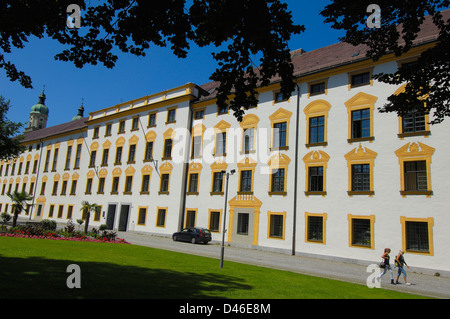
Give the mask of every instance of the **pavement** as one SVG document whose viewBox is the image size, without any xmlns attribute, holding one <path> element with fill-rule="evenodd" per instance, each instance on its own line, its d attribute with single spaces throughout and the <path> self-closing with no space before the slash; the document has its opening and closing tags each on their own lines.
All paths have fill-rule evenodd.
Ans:
<svg viewBox="0 0 450 319">
<path fill-rule="evenodd" d="M 224 259 L 224 267 L 226 267 L 226 262 L 229 261 L 276 269 L 359 284 L 367 286 L 367 279 L 373 273 L 368 271 L 369 262 L 365 265 L 301 256 L 254 249 L 231 246 L 225 246 Z M 117 237 L 122 238 L 131 244 L 149 247 L 218 259 L 218 268 L 220 263 L 221 243 L 213 242 L 206 245 L 175 242 L 170 238 L 145 233 L 128 231 L 129 232 L 118 232 Z M 403 284 L 395 285 L 390 284 L 389 272 L 381 278 L 381 288 L 441 299 L 450 299 L 450 278 L 414 272 L 414 267 L 410 267 L 407 271 L 407 279 L 412 285 L 404 285 L 403 277 L 398 280 Z M 393 267 L 394 279 L 396 276 L 396 269 Z"/>
</svg>

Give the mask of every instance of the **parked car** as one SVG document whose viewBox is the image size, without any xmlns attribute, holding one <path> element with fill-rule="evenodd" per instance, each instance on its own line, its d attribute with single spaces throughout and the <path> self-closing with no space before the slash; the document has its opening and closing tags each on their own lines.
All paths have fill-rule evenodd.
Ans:
<svg viewBox="0 0 450 319">
<path fill-rule="evenodd" d="M 174 241 L 181 241 L 190 242 L 194 244 L 197 243 L 202 242 L 206 245 L 212 239 L 211 237 L 211 233 L 208 229 L 204 228 L 191 227 L 183 229 L 181 232 L 175 232 L 172 237 Z"/>
</svg>

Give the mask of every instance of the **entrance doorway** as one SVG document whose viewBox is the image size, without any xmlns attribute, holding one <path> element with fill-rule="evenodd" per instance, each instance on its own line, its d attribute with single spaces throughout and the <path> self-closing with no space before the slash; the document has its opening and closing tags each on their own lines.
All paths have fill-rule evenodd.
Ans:
<svg viewBox="0 0 450 319">
<path fill-rule="evenodd" d="M 113 230 L 114 226 L 114 225 L 116 210 L 117 205 L 113 204 L 115 205 L 109 204 L 108 207 L 106 223 L 108 231 L 109 230 Z"/>
<path fill-rule="evenodd" d="M 118 231 L 126 231 L 127 229 L 128 219 L 129 215 L 130 205 L 126 205 L 122 204 L 121 207 Z"/>
</svg>

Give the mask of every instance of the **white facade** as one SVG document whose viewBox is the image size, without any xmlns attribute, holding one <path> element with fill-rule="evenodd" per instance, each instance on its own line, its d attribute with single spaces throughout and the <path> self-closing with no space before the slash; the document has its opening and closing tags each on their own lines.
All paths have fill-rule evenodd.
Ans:
<svg viewBox="0 0 450 319">
<path fill-rule="evenodd" d="M 364 73 L 394 72 L 401 62 L 391 56 L 376 63 L 365 60 L 299 76 L 298 89 L 288 100 L 277 101 L 279 84 L 275 83 L 261 89 L 257 106 L 246 111 L 243 122 L 238 123 L 231 112 L 220 113 L 213 97 L 209 99 L 201 87 L 190 84 L 92 113 L 82 129 L 63 132 L 25 142 L 33 148 L 17 158 L 15 172 L 11 174 L 11 162 L 2 162 L 0 181 L 4 189 L 0 196 L 1 211 L 6 211 L 8 189 L 29 189 L 31 182 L 35 183 L 35 205 L 30 218 L 36 220 L 51 218 L 61 222 L 81 217 L 81 202 L 85 200 L 101 205 L 101 212 L 92 218 L 90 225 L 110 224 L 116 230 L 147 232 L 169 236 L 174 232 L 188 225 L 213 228 L 213 240 L 219 241 L 222 237 L 225 199 L 225 178 L 215 186 L 214 173 L 236 170 L 229 178 L 226 229 L 226 241 L 236 245 L 350 260 L 377 261 L 387 246 L 396 254 L 399 249 L 406 249 L 408 263 L 420 268 L 448 272 L 450 261 L 448 230 L 450 223 L 448 204 L 450 147 L 444 138 L 450 134 L 450 127 L 447 122 L 408 133 L 402 131 L 402 121 L 396 114 L 377 112 L 390 95 L 401 90 L 401 86 L 386 85 L 370 79 L 360 85 L 351 85 L 352 76 Z M 324 138 L 312 142 L 311 118 L 323 118 L 320 131 Z M 351 114 L 364 110 L 367 118 L 362 126 L 355 124 Z M 407 178 L 405 162 L 422 165 L 419 173 L 409 171 Z M 172 137 L 173 141 L 171 159 L 164 156 L 165 144 Z M 24 174 L 26 162 L 32 166 L 36 159 L 39 169 L 34 173 Z M 412 175 L 420 179 L 420 190 L 409 190 Z M 74 168 L 75 154 L 79 144 L 82 148 L 79 168 Z M 226 148 L 222 151 L 217 139 L 220 133 L 226 133 Z M 274 130 L 278 123 L 285 123 L 286 138 Z M 147 142 L 153 142 L 152 160 L 146 159 Z M 165 173 L 169 175 L 167 192 L 161 187 Z M 277 182 L 272 178 L 273 169 L 283 170 Z M 312 94 L 311 85 L 324 83 L 317 94 Z M 55 150 L 59 149 L 56 169 L 51 168 Z M 70 196 L 70 187 L 75 179 L 77 183 L 76 193 Z M 69 167 L 65 167 L 69 145 L 72 149 Z M 122 146 L 121 163 L 115 163 L 117 151 Z M 323 173 L 313 178 L 310 174 L 320 166 Z M 200 141 L 202 150 L 197 153 L 191 148 Z M 50 151 L 49 166 L 45 172 L 46 151 Z M 105 149 L 109 149 L 108 162 L 102 163 Z M 91 156 L 94 151 L 96 155 L 94 166 L 90 167 Z M 364 131 L 362 137 L 353 136 L 355 130 Z M 134 144 L 135 148 L 134 160 L 128 158 Z M 156 114 L 155 124 L 149 124 L 151 114 Z M 65 180 L 67 184 L 65 196 L 61 188 Z M 45 192 L 41 193 L 42 181 L 46 182 Z M 357 167 L 364 170 L 364 174 L 355 173 Z M 118 179 L 118 188 L 114 190 L 114 178 Z M 120 126 L 124 120 L 126 125 L 121 133 Z M 18 173 L 18 163 L 22 163 L 23 169 Z M 98 187 L 104 178 L 103 191 Z M 420 49 L 409 54 L 413 58 Z M 417 238 L 417 233 L 428 238 Z M 168 114 L 174 110 L 174 119 Z M 245 140 L 249 149 L 245 153 Z M 127 189 L 127 179 L 132 188 Z M 56 192 L 52 194 L 57 180 Z M 149 182 L 146 188 L 146 174 Z"/>
</svg>

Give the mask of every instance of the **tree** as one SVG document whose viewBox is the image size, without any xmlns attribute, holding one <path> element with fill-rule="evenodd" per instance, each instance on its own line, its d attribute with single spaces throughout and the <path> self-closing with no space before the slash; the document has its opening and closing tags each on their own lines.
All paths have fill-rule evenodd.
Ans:
<svg viewBox="0 0 450 319">
<path fill-rule="evenodd" d="M 225 50 L 213 54 L 214 59 L 218 61 L 219 68 L 212 74 L 211 79 L 220 83 L 217 93 L 218 106 L 229 105 L 238 119 L 242 118 L 243 110 L 257 103 L 256 87 L 266 85 L 276 76 L 280 76 L 282 92 L 289 97 L 295 88 L 290 52 L 287 43 L 293 34 L 298 34 L 305 30 L 303 26 L 293 24 L 291 12 L 281 0 L 193 0 L 189 8 L 184 0 L 159 1 L 137 0 L 109 0 L 93 3 L 82 0 L 5 0 L 0 2 L 0 68 L 4 69 L 8 78 L 12 81 L 20 81 L 21 85 L 28 88 L 32 87 L 32 79 L 22 71 L 17 70 L 13 62 L 5 60 L 5 54 L 11 53 L 11 47 L 23 48 L 30 36 L 42 37 L 46 36 L 70 47 L 55 56 L 56 60 L 73 62 L 78 69 L 87 64 L 95 65 L 100 63 L 109 68 L 113 68 L 118 58 L 114 51 L 118 50 L 138 56 L 145 56 L 151 44 L 162 47 L 170 45 L 173 53 L 180 58 L 186 58 L 191 43 L 202 47 L 213 45 L 217 48 L 227 46 Z M 67 8 L 73 2 L 78 4 L 83 12 L 80 28 L 66 28 Z M 254 60 L 256 56 L 260 57 L 261 66 L 257 69 Z M 232 101 L 226 101 L 232 92 L 235 96 Z"/>
<path fill-rule="evenodd" d="M 24 125 L 21 123 L 16 123 L 11 121 L 6 118 L 6 115 L 10 107 L 10 101 L 6 101 L 0 94 L 0 160 L 5 159 L 9 159 L 15 157 L 24 150 L 24 147 L 20 145 L 20 141 L 24 138 L 21 136 L 14 138 L 12 138 L 18 134 L 20 129 Z"/>
<path fill-rule="evenodd" d="M 23 210 L 24 212 L 24 208 L 27 204 L 27 200 L 28 202 L 34 198 L 27 193 L 23 191 L 21 192 L 15 191 L 7 194 L 8 196 L 11 200 L 14 213 L 13 216 L 13 220 L 12 227 L 15 227 L 17 223 L 18 216 Z"/>
<path fill-rule="evenodd" d="M 81 211 L 86 213 L 85 232 L 86 234 L 88 231 L 90 217 L 90 213 L 95 211 L 101 207 L 95 203 L 91 204 L 87 201 L 83 201 Z"/>
<path fill-rule="evenodd" d="M 387 103 L 378 110 L 382 112 L 396 112 L 400 116 L 414 111 L 420 114 L 428 114 L 433 110 L 434 119 L 430 122 L 434 124 L 442 122 L 450 113 L 450 19 L 444 19 L 441 10 L 450 6 L 450 0 L 413 0 L 409 1 L 397 0 L 380 0 L 375 2 L 381 7 L 381 28 L 368 28 L 366 24 L 368 17 L 371 13 L 366 13 L 367 8 L 373 1 L 335 0 L 320 13 L 325 17 L 325 22 L 332 23 L 333 28 L 346 31 L 346 35 L 341 40 L 355 45 L 364 44 L 369 47 L 367 56 L 375 61 L 387 53 L 393 52 L 397 57 L 409 51 L 412 47 L 427 14 L 431 18 L 439 33 L 436 44 L 422 53 L 417 62 L 412 66 L 403 66 L 394 73 L 376 74 L 374 78 L 382 82 L 392 84 L 406 84 L 405 92 L 390 96 Z M 425 108 L 423 101 L 426 97 Z"/>
</svg>

